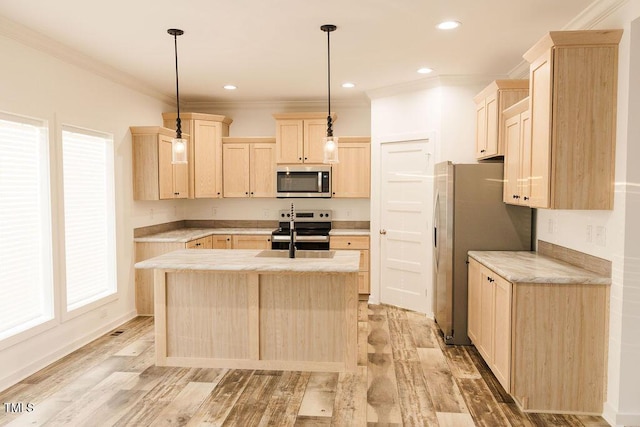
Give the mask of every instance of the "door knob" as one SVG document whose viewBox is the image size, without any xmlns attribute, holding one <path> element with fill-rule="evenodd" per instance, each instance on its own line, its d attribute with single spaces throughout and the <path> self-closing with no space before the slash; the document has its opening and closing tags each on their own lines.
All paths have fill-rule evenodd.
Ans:
<svg viewBox="0 0 640 427">
<path fill-rule="evenodd" d="M 383 229 L 382 229 L 378 232 L 382 235 L 386 235 L 387 233 L 387 231 Z"/>
</svg>

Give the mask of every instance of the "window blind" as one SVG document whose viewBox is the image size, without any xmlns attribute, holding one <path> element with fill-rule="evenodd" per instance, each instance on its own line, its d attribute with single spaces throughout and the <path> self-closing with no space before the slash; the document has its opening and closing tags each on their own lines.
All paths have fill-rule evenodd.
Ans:
<svg viewBox="0 0 640 427">
<path fill-rule="evenodd" d="M 53 267 L 52 258 L 48 134 L 46 122 L 0 113 L 0 306 L 0 340 L 9 337 L 53 318 Z"/>
<path fill-rule="evenodd" d="M 65 126 L 62 132 L 62 155 L 63 159 L 65 275 L 66 279 L 67 310 L 70 311 L 116 292 L 115 268 L 114 221 L 115 214 L 113 188 L 113 139 L 109 136 Z"/>
</svg>

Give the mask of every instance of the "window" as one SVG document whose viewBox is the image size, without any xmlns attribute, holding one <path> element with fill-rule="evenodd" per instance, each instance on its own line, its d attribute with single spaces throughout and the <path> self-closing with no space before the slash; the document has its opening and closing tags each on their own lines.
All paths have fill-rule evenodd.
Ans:
<svg viewBox="0 0 640 427">
<path fill-rule="evenodd" d="M 115 218 L 113 158 L 113 140 L 111 136 L 63 125 L 62 136 L 63 182 L 65 273 L 67 311 L 71 311 L 91 303 L 116 292 L 115 251 Z"/>
<path fill-rule="evenodd" d="M 53 318 L 53 274 L 51 226 L 48 133 L 47 122 L 0 113 L 0 340 L 17 334 Z"/>
</svg>

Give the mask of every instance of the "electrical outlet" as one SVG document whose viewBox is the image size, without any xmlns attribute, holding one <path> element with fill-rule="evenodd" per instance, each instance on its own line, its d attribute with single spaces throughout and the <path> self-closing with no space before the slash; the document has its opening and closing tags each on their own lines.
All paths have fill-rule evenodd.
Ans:
<svg viewBox="0 0 640 427">
<path fill-rule="evenodd" d="M 349 218 L 351 217 L 352 213 L 351 209 L 347 209 L 345 212 L 346 217 Z"/>
<path fill-rule="evenodd" d="M 106 309 L 104 309 L 100 311 L 100 318 L 103 319 L 107 318 L 107 316 L 108 314 Z"/>
<path fill-rule="evenodd" d="M 592 243 L 593 241 L 593 226 L 591 225 L 587 225 L 586 228 L 586 242 L 588 243 Z"/>
<path fill-rule="evenodd" d="M 548 233 L 553 235 L 556 229 L 555 220 L 553 219 L 549 219 L 548 222 Z"/>
<path fill-rule="evenodd" d="M 150 209 L 149 212 L 150 219 L 153 219 L 154 215 L 154 209 Z"/>
<path fill-rule="evenodd" d="M 262 214 L 262 218 L 264 219 L 268 219 L 270 216 L 270 210 L 268 209 L 263 209 Z"/>
<path fill-rule="evenodd" d="M 177 218 L 178 216 L 178 208 L 175 204 L 174 206 L 174 217 Z"/>
<path fill-rule="evenodd" d="M 600 246 L 606 246 L 606 227 L 602 226 L 598 226 L 596 227 L 595 236 L 595 243 Z"/>
<path fill-rule="evenodd" d="M 217 214 L 217 208 L 213 207 L 211 210 L 211 216 L 214 218 L 216 218 Z"/>
</svg>

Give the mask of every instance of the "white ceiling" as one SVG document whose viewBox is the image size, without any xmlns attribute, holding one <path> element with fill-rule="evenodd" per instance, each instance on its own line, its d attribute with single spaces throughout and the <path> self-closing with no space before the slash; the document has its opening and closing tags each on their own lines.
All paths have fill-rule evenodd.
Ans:
<svg viewBox="0 0 640 427">
<path fill-rule="evenodd" d="M 314 101 L 326 99 L 326 35 L 319 27 L 330 22 L 339 28 L 331 34 L 332 100 L 363 100 L 367 91 L 428 78 L 415 72 L 425 66 L 435 70 L 430 76 L 472 75 L 483 76 L 505 75 L 521 63 L 523 53 L 547 31 L 561 29 L 590 4 L 592 0 L 271 0 L 112 0 L 99 2 L 82 0 L 0 0 L 0 15 L 69 47 L 103 64 L 107 64 L 168 96 L 175 96 L 174 45 L 167 28 L 181 28 L 186 33 L 178 39 L 181 100 L 191 102 Z M 449 19 L 461 21 L 462 27 L 445 33 L 435 28 L 436 23 Z M 239 87 L 234 92 L 221 89 L 228 82 Z M 339 86 L 347 80 L 357 86 L 347 90 Z"/>
</svg>

